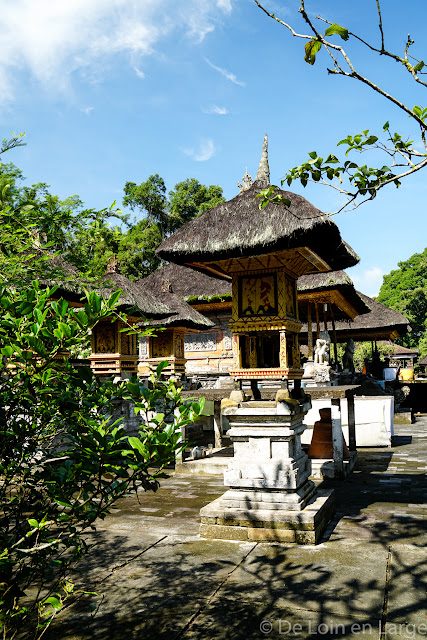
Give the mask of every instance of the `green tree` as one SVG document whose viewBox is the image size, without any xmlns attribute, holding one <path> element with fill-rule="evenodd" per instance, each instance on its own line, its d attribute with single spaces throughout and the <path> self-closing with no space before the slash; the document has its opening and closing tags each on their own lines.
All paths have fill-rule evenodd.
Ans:
<svg viewBox="0 0 427 640">
<path fill-rule="evenodd" d="M 427 328 L 422 335 L 418 344 L 418 347 L 420 351 L 420 359 L 426 356 L 427 354 Z"/>
<path fill-rule="evenodd" d="M 383 78 L 394 79 L 393 69 L 401 68 L 420 87 L 426 88 L 427 83 L 424 79 L 427 69 L 421 55 L 413 53 L 414 42 L 408 34 L 402 45 L 402 54 L 394 52 L 386 48 L 380 0 L 372 0 L 378 15 L 378 43 L 373 43 L 349 29 L 349 25 L 341 26 L 333 20 L 320 16 L 314 19 L 314 10 L 306 8 L 306 0 L 300 0 L 299 12 L 309 32 L 300 34 L 288 23 L 266 9 L 259 0 L 254 0 L 258 7 L 292 35 L 305 41 L 304 60 L 313 66 L 322 54 L 326 54 L 328 62 L 327 73 L 333 76 L 342 76 L 360 82 L 381 96 L 408 115 L 418 127 L 418 138 L 412 141 L 406 134 L 393 131 L 388 120 L 380 131 L 373 132 L 367 129 L 348 136 L 336 144 L 345 150 L 344 158 L 340 160 L 335 151 L 324 158 L 319 156 L 316 151 L 309 152 L 308 160 L 290 170 L 281 182 L 290 186 L 296 179 L 305 187 L 308 182 L 317 182 L 334 188 L 343 196 L 344 202 L 334 213 L 356 208 L 368 200 L 375 198 L 379 190 L 389 184 L 399 187 L 405 177 L 427 166 L 427 108 L 418 105 L 410 106 L 393 95 L 361 72 L 348 52 L 353 49 L 356 57 L 360 47 L 367 48 L 371 54 L 381 56 L 395 66 L 388 75 L 384 74 Z M 377 164 L 378 153 L 384 157 L 384 165 L 371 167 L 357 161 L 357 155 L 372 151 Z M 281 201 L 287 206 L 289 202 L 276 195 L 273 188 L 261 192 L 260 207 L 266 206 L 270 200 Z"/>
<path fill-rule="evenodd" d="M 224 202 L 222 188 L 217 185 L 211 185 L 207 187 L 194 178 L 192 178 L 176 184 L 174 190 L 170 191 L 168 195 L 168 206 L 170 214 L 169 219 L 169 230 L 172 232 L 201 213 L 210 209 Z"/>
<path fill-rule="evenodd" d="M 162 238 L 171 233 L 201 213 L 225 201 L 222 192 L 222 188 L 216 185 L 205 186 L 194 178 L 187 179 L 176 184 L 174 188 L 167 195 L 165 183 L 159 174 L 149 176 L 146 181 L 138 185 L 132 182 L 126 182 L 124 189 L 125 195 L 122 203 L 134 210 L 139 210 L 149 222 L 157 223 Z"/>
<path fill-rule="evenodd" d="M 20 184 L 24 179 L 20 170 L 11 163 L 0 163 L 0 265 L 4 277 L 13 277 L 21 282 L 21 278 L 28 282 L 34 277 L 40 277 L 49 270 L 49 261 L 45 264 L 31 260 L 32 252 L 43 250 L 60 253 L 65 260 L 76 266 L 78 270 L 92 276 L 100 275 L 105 272 L 105 265 L 99 265 L 99 256 L 105 256 L 107 249 L 110 255 L 117 251 L 118 239 L 122 233 L 118 226 L 111 226 L 110 219 L 115 218 L 126 224 L 128 217 L 114 206 L 99 211 L 92 209 L 85 209 L 82 201 L 75 195 L 62 200 L 49 192 L 49 187 L 44 182 L 27 186 Z"/>
<path fill-rule="evenodd" d="M 123 204 L 130 207 L 133 210 L 137 209 L 145 216 L 150 223 L 156 223 L 160 231 L 162 237 L 164 237 L 168 230 L 168 214 L 166 188 L 164 181 L 158 174 L 150 175 L 147 180 L 139 185 L 132 182 L 126 182 L 124 189 L 124 193 Z"/>
<path fill-rule="evenodd" d="M 119 498 L 131 492 L 156 489 L 168 465 L 183 445 L 179 443 L 181 428 L 199 416 L 203 403 L 184 403 L 174 383 L 161 381 L 161 372 L 168 362 L 160 363 L 148 389 L 135 379 L 116 384 L 102 381 L 85 368 L 74 368 L 63 354 L 77 350 L 86 343 L 88 332 L 101 320 L 117 318 L 118 291 L 106 301 L 93 292 L 84 296 L 81 308 L 70 307 L 64 299 L 55 300 L 56 288 L 41 287 L 37 281 L 28 282 L 31 275 L 48 271 L 52 256 L 49 250 L 56 242 L 40 243 L 46 198 L 37 199 L 40 190 L 22 199 L 9 174 L 0 189 L 0 365 L 0 629 L 3 640 L 40 638 L 48 624 L 61 610 L 74 588 L 68 572 L 76 560 L 89 551 L 85 534 L 95 528 L 97 520 L 105 517 Z M 119 420 L 111 419 L 116 400 L 131 402 L 141 419 L 139 435 L 129 438 Z M 22 143 L 18 137 L 2 143 L 0 154 Z M 61 214 L 54 202 L 50 212 L 55 219 Z"/>
<path fill-rule="evenodd" d="M 420 340 L 427 328 L 427 247 L 422 253 L 415 254 L 405 261 L 398 263 L 398 269 L 394 270 L 383 278 L 383 283 L 379 293 L 378 300 L 389 307 L 397 310 L 407 317 L 411 324 L 412 332 L 398 341 L 404 346 L 411 347 L 417 347 Z"/>
<path fill-rule="evenodd" d="M 150 389 L 133 380 L 116 385 L 111 382 L 103 383 L 86 368 L 74 368 L 61 353 L 80 344 L 88 331 L 99 321 L 114 316 L 119 294 L 114 293 L 108 301 L 92 293 L 87 295 L 83 308 L 73 309 L 63 300 L 52 300 L 55 289 L 41 290 L 36 282 L 24 289 L 0 288 L 0 501 L 2 505 L 0 523 L 0 628 L 3 640 L 12 640 L 18 631 L 21 639 L 41 637 L 44 628 L 61 610 L 74 589 L 69 573 L 76 560 L 90 551 L 85 536 L 95 528 L 97 519 L 105 517 L 119 498 L 131 492 L 156 490 L 167 466 L 182 446 L 179 442 L 181 427 L 191 422 L 201 413 L 202 404 L 184 403 L 175 384 L 160 381 L 163 362 L 152 377 Z M 142 417 L 139 436 L 128 437 L 119 421 L 110 418 L 113 405 L 119 398 L 134 403 L 136 412 Z"/>
</svg>

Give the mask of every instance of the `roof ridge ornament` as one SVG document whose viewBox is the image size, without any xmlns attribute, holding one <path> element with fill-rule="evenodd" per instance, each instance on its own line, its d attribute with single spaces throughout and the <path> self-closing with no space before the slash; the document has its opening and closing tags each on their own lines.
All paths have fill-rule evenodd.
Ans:
<svg viewBox="0 0 427 640">
<path fill-rule="evenodd" d="M 254 181 L 248 171 L 246 167 L 246 172 L 242 179 L 242 182 L 238 182 L 237 184 L 240 190 L 239 194 L 240 193 L 242 193 L 247 190 L 253 185 Z"/>
<path fill-rule="evenodd" d="M 256 175 L 255 182 L 261 183 L 262 185 L 267 186 L 270 184 L 270 173 L 268 159 L 268 137 L 265 133 L 264 137 L 261 158 L 257 173 Z"/>
<path fill-rule="evenodd" d="M 115 255 L 110 256 L 107 261 L 106 274 L 109 275 L 115 273 L 121 274 L 120 265 L 120 259 Z"/>
</svg>

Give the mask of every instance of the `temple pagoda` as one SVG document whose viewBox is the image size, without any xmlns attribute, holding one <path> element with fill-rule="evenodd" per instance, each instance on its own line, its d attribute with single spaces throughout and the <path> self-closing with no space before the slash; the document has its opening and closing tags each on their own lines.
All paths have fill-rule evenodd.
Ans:
<svg viewBox="0 0 427 640">
<path fill-rule="evenodd" d="M 298 337 L 302 324 L 299 320 L 297 298 L 297 279 L 302 275 L 345 268 L 357 264 L 359 258 L 341 237 L 338 227 L 329 216 L 321 212 L 301 196 L 276 188 L 274 193 L 283 197 L 283 202 L 269 204 L 265 209 L 260 210 L 257 195 L 263 189 L 270 187 L 267 140 L 265 135 L 261 160 L 254 182 L 247 175 L 239 195 L 190 221 L 162 243 L 157 251 L 161 258 L 231 281 L 232 288 L 232 316 L 230 327 L 233 337 L 233 367 L 229 374 L 236 379 L 260 380 L 265 379 L 299 380 L 303 373 L 300 365 Z"/>
</svg>

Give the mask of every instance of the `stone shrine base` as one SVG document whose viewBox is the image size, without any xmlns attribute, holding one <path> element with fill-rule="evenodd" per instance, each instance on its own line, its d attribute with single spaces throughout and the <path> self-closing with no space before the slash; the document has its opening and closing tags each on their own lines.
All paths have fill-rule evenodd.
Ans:
<svg viewBox="0 0 427 640">
<path fill-rule="evenodd" d="M 202 508 L 200 512 L 201 519 L 200 532 L 201 537 L 208 538 L 247 541 L 282 542 L 300 544 L 317 544 L 332 516 L 335 508 L 335 502 L 333 489 L 328 491 L 318 491 L 311 499 L 302 510 L 287 510 L 275 507 L 275 503 L 271 501 L 271 508 L 266 509 L 250 508 L 250 497 L 245 500 L 244 491 L 239 506 L 227 506 L 227 494 L 236 492 L 231 491 Z M 272 493 L 270 497 L 278 494 Z"/>
<path fill-rule="evenodd" d="M 311 459 L 311 467 L 312 469 L 311 476 L 316 479 L 328 478 L 333 479 L 336 475 L 335 464 L 333 459 Z M 357 462 L 357 452 L 350 452 L 350 458 L 343 460 L 342 478 L 348 477 L 355 467 Z"/>
</svg>

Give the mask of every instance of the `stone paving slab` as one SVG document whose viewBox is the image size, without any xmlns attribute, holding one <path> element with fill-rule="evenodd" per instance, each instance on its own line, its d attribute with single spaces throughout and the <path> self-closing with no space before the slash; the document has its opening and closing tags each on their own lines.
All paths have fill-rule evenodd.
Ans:
<svg viewBox="0 0 427 640">
<path fill-rule="evenodd" d="M 277 607 L 269 603 L 252 601 L 248 602 L 216 596 L 208 605 L 193 621 L 182 637 L 186 640 L 231 640 L 236 638 L 248 640 L 259 640 L 268 638 L 273 640 L 284 639 L 300 640 L 310 638 L 321 638 L 379 640 L 379 620 L 360 620 L 339 616 L 330 616 L 322 612 L 315 612 L 302 609 L 287 609 L 283 607 Z"/>
<path fill-rule="evenodd" d="M 390 583 L 387 607 L 387 620 L 389 624 L 391 634 L 393 626 L 405 625 L 420 629 L 421 625 L 425 625 L 423 636 L 427 637 L 427 552 L 425 548 L 417 548 L 412 545 L 394 544 L 391 550 Z M 409 629 L 406 634 L 409 635 Z"/>
<path fill-rule="evenodd" d="M 323 544 L 315 546 L 291 546 L 259 544 L 223 585 L 221 592 L 227 598 L 236 597 L 241 600 L 262 602 L 266 596 L 269 603 L 286 610 L 300 609 L 332 615 L 345 616 L 358 620 L 372 619 L 381 620 L 385 593 L 384 589 L 388 555 L 388 550 L 377 544 L 349 540 L 330 544 Z"/>
<path fill-rule="evenodd" d="M 92 540 L 100 542 L 90 557 L 82 564 L 75 580 L 80 587 L 100 593 L 99 597 L 76 603 L 57 619 L 44 638 L 48 640 L 197 640 L 249 640 L 261 638 L 372 638 L 386 640 L 427 637 L 425 584 L 427 573 L 426 479 L 422 469 L 427 461 L 427 417 L 422 417 L 413 425 L 399 425 L 395 445 L 390 449 L 373 449 L 360 452 L 358 469 L 346 480 L 323 482 L 322 489 L 335 488 L 337 507 L 336 516 L 317 546 L 202 540 L 199 536 L 199 510 L 226 491 L 219 477 L 178 476 L 165 480 L 157 494 L 140 494 L 140 504 L 135 497 L 125 498 L 99 528 Z M 94 615 L 90 608 L 91 604 L 97 607 Z"/>
</svg>

